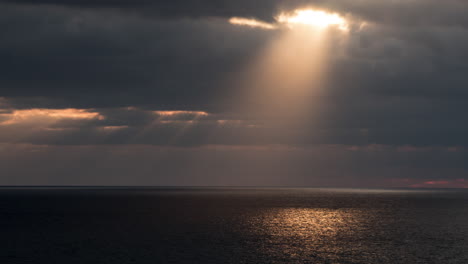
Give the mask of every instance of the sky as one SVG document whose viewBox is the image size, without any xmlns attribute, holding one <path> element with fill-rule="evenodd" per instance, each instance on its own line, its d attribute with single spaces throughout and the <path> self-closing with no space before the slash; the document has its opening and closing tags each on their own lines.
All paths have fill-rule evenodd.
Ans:
<svg viewBox="0 0 468 264">
<path fill-rule="evenodd" d="M 257 0 L 170 0 L 0 0 L 0 185 L 233 186 L 387 187 L 407 187 L 468 188 L 468 63 L 468 2 L 463 0 Z"/>
</svg>

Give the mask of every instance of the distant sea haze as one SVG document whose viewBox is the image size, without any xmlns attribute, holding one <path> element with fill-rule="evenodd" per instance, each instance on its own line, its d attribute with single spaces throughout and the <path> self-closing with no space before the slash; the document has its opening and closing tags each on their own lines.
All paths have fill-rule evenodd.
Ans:
<svg viewBox="0 0 468 264">
<path fill-rule="evenodd" d="M 468 263 L 468 190 L 382 190 L 360 189 L 256 188 L 30 188 L 0 188 L 0 224 L 1 240 L 0 263 L 225 263 L 401 263 L 405 264 L 424 263 Z"/>
</svg>

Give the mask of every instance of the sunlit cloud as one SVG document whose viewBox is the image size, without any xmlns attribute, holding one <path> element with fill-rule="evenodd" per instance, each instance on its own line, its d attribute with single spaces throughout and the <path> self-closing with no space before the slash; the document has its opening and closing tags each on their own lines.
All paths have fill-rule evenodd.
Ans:
<svg viewBox="0 0 468 264">
<path fill-rule="evenodd" d="M 46 123 L 50 122 L 54 122 L 62 120 L 91 120 L 93 119 L 102 120 L 105 118 L 100 113 L 91 111 L 86 109 L 77 109 L 72 108 L 68 109 L 34 109 L 14 110 L 10 112 L 0 114 L 0 116 L 4 120 L 0 122 L 0 125 L 10 125 L 33 122 L 42 122 Z"/>
<path fill-rule="evenodd" d="M 233 17 L 229 19 L 229 22 L 234 25 L 245 26 L 251 27 L 254 28 L 260 28 L 270 30 L 275 29 L 278 27 L 276 25 L 265 22 L 250 18 L 234 17 Z"/>
<path fill-rule="evenodd" d="M 194 124 L 196 123 L 196 120 L 159 120 L 161 121 L 157 121 L 161 124 L 180 124 L 185 125 L 183 124 L 187 125 Z"/>
<path fill-rule="evenodd" d="M 101 130 L 110 132 L 115 131 L 116 131 L 129 128 L 129 126 L 123 125 L 121 126 L 104 126 L 98 128 Z"/>
<path fill-rule="evenodd" d="M 153 111 L 153 113 L 161 117 L 173 118 L 189 116 L 194 117 L 205 117 L 209 115 L 207 112 L 201 111 L 183 111 L 180 110 L 176 111 Z"/>
<path fill-rule="evenodd" d="M 201 118 L 208 117 L 210 114 L 204 111 L 198 111 L 176 110 L 167 110 L 161 111 L 151 111 L 157 118 L 152 122 L 148 124 L 144 127 L 135 135 L 129 140 L 134 141 L 139 139 L 152 131 L 157 130 L 162 126 L 173 125 L 177 125 L 178 129 L 173 133 L 172 137 L 167 140 L 168 144 L 176 144 L 178 139 L 188 132 L 194 126 L 198 123 Z"/>
<path fill-rule="evenodd" d="M 257 128 L 261 127 L 261 124 L 257 123 L 259 122 L 244 120 L 229 120 L 219 119 L 221 120 L 216 120 L 216 122 L 219 126 L 224 127 L 240 127 L 253 128 Z"/>
</svg>

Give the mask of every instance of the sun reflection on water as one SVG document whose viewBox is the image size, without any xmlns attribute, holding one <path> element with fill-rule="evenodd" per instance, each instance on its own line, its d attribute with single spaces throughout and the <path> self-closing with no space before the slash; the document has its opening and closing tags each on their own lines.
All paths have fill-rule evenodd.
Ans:
<svg viewBox="0 0 468 264">
<path fill-rule="evenodd" d="M 308 237 L 315 237 L 317 238 L 323 236 L 329 237 L 334 236 L 341 232 L 349 232 L 351 227 L 359 223 L 359 218 L 357 212 L 340 210 L 319 209 L 303 208 L 286 208 L 277 211 L 269 216 L 269 218 L 265 218 L 263 223 L 270 234 L 274 236 L 285 236 Z"/>
<path fill-rule="evenodd" d="M 361 210 L 357 209 L 303 208 L 276 208 L 250 219 L 250 223 L 256 234 L 264 238 L 260 251 L 261 253 L 269 256 L 269 258 L 277 260 L 283 264 L 285 259 L 289 263 L 303 263 L 304 260 L 315 261 L 311 263 L 349 263 L 347 262 L 338 262 L 355 257 L 352 252 L 360 247 L 359 241 L 361 241 L 363 232 L 366 228 L 367 219 Z"/>
</svg>

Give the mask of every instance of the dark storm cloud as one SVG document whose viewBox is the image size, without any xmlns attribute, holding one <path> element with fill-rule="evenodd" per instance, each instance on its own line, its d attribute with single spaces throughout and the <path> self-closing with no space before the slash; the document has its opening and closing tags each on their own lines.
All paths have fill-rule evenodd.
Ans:
<svg viewBox="0 0 468 264">
<path fill-rule="evenodd" d="M 368 22 L 368 26 L 353 30 L 346 47 L 335 47 L 348 50 L 346 56 L 334 58 L 331 73 L 330 91 L 339 94 L 372 94 L 420 96 L 448 96 L 455 97 L 466 96 L 467 81 L 465 77 L 468 39 L 464 25 L 466 17 L 461 15 L 468 5 L 461 1 L 450 1 L 443 4 L 433 1 L 359 1 L 263 1 L 259 2 L 245 1 L 183 2 L 175 1 L 57 1 L 12 1 L 1 6 L 0 31 L 2 42 L 0 46 L 1 96 L 15 98 L 17 107 L 108 107 L 136 105 L 141 107 L 179 109 L 220 109 L 223 105 L 218 101 L 234 90 L 230 82 L 252 59 L 276 33 L 233 27 L 223 19 L 214 17 L 245 16 L 264 17 L 262 10 L 271 15 L 282 9 L 311 5 L 326 8 L 348 14 L 357 27 L 362 20 Z M 150 13 L 157 9 L 172 19 L 161 20 L 159 16 L 135 16 L 135 12 L 116 11 L 112 8 L 123 6 Z M 220 10 L 228 10 L 233 14 L 224 14 Z"/>
<path fill-rule="evenodd" d="M 17 4 L 66 6 L 76 8 L 101 9 L 116 9 L 124 12 L 142 14 L 149 16 L 171 18 L 190 17 L 194 18 L 205 17 L 230 17 L 234 16 L 253 17 L 272 22 L 276 14 L 281 11 L 304 7 L 312 7 L 326 9 L 344 14 L 350 14 L 368 21 L 377 22 L 383 24 L 392 24 L 410 26 L 455 26 L 468 27 L 468 19 L 465 14 L 468 10 L 466 2 L 462 0 L 447 0 L 442 3 L 437 0 L 418 0 L 408 1 L 404 0 L 390 1 L 368 0 L 361 1 L 349 0 L 261 0 L 254 1 L 246 0 L 231 1 L 227 0 L 106 0 L 42 0 L 38 1 L 28 0 L 4 0 L 0 2 Z"/>
<path fill-rule="evenodd" d="M 31 5 L 49 5 L 64 6 L 95 9 L 117 9 L 125 12 L 141 14 L 149 16 L 169 18 L 191 17 L 196 18 L 209 16 L 210 17 L 227 17 L 236 16 L 259 17 L 270 21 L 277 10 L 280 1 L 276 0 L 259 0 L 255 1 L 245 0 L 232 1 L 204 0 L 144 0 L 96 0 L 67 0 L 63 1 L 47 0 L 43 1 L 21 0 L 7 0 L 2 2 Z"/>
<path fill-rule="evenodd" d="M 216 96 L 226 91 L 223 81 L 242 66 L 249 57 L 268 36 L 268 32 L 256 32 L 232 27 L 224 20 L 194 20 L 157 21 L 136 17 L 121 16 L 111 12 L 100 12 L 93 10 L 79 10 L 45 6 L 21 7 L 8 5 L 1 9 L 0 24 L 0 32 L 2 40 L 0 47 L 2 77 L 0 81 L 2 88 L 1 96 L 20 98 L 18 104 L 29 97 L 43 97 L 47 102 L 35 101 L 39 104 L 53 106 L 53 104 L 90 107 L 107 106 L 150 105 L 150 107 L 187 108 L 208 107 Z"/>
</svg>

